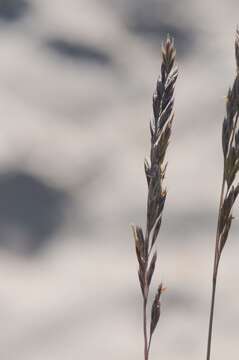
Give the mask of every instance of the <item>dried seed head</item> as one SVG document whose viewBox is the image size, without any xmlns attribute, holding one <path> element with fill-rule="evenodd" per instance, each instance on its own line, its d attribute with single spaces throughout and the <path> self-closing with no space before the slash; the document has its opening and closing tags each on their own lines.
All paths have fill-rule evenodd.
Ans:
<svg viewBox="0 0 239 360">
<path fill-rule="evenodd" d="M 135 240 L 135 247 L 139 265 L 138 274 L 141 289 L 144 301 L 144 328 L 147 333 L 147 304 L 149 288 L 155 269 L 157 258 L 157 253 L 155 252 L 151 259 L 151 251 L 156 241 L 161 225 L 163 211 L 167 193 L 163 185 L 167 165 L 164 161 L 168 145 L 170 140 L 172 124 L 174 115 L 173 111 L 174 101 L 174 89 L 178 74 L 178 70 L 175 64 L 175 60 L 176 52 L 174 46 L 173 40 L 168 36 L 162 47 L 162 56 L 161 73 L 156 85 L 152 100 L 153 116 L 150 122 L 151 146 L 149 161 L 145 160 L 144 167 L 148 188 L 147 211 L 147 222 L 146 224 L 145 237 L 141 227 L 137 226 L 132 228 Z M 160 315 L 160 297 L 163 290 L 161 283 L 155 296 L 151 311 L 150 337 L 152 335 L 157 325 Z M 145 349 L 151 346 L 145 342 Z"/>
<path fill-rule="evenodd" d="M 224 174 L 227 186 L 227 190 L 223 196 L 222 202 L 220 207 L 218 227 L 218 231 L 219 241 L 217 242 L 219 258 L 226 242 L 233 218 L 232 213 L 232 209 L 239 192 L 239 185 L 234 186 L 236 176 L 239 170 L 239 131 L 237 128 L 237 123 L 239 115 L 239 32 L 238 28 L 236 32 L 235 49 L 235 53 L 237 69 L 237 74 L 232 87 L 233 88 L 229 88 L 227 99 L 226 113 L 227 113 L 223 123 L 222 132 L 222 143 L 224 158 Z"/>
</svg>

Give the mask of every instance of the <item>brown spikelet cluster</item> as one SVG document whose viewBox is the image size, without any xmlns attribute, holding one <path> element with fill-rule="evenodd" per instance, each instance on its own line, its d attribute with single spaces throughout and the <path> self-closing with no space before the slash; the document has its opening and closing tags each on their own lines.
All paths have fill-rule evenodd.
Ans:
<svg viewBox="0 0 239 360">
<path fill-rule="evenodd" d="M 232 88 L 229 89 L 227 97 L 226 111 L 226 115 L 223 122 L 222 133 L 222 144 L 224 160 L 224 166 L 222 186 L 219 209 L 215 251 L 213 274 L 213 280 L 211 306 L 209 326 L 207 353 L 207 360 L 211 359 L 210 358 L 211 342 L 214 307 L 215 293 L 218 269 L 220 258 L 224 247 L 226 243 L 233 218 L 232 213 L 232 209 L 239 192 L 239 184 L 237 181 L 236 176 L 239 170 L 239 131 L 237 127 L 239 114 L 239 29 L 236 33 L 235 50 L 236 64 L 237 70 L 235 79 Z"/>
<path fill-rule="evenodd" d="M 149 289 L 154 272 L 157 260 L 157 251 L 152 252 L 154 246 L 161 226 L 163 211 L 167 193 L 163 183 L 167 165 L 164 161 L 171 134 L 172 122 L 173 122 L 174 90 L 176 80 L 178 75 L 178 71 L 175 62 L 175 58 L 176 52 L 174 46 L 173 40 L 168 36 L 162 47 L 162 55 L 161 74 L 157 82 L 156 89 L 153 95 L 153 117 L 150 123 L 151 145 L 150 160 L 145 160 L 145 171 L 148 187 L 147 212 L 146 229 L 144 234 L 140 226 L 133 227 L 133 231 L 135 242 L 136 253 L 139 266 L 138 275 L 143 298 L 144 338 L 144 359 L 148 360 L 149 353 L 152 336 L 158 322 L 160 315 L 160 300 L 163 289 L 162 284 L 160 284 L 156 293 L 151 309 L 151 321 L 149 326 L 147 318 L 147 310 Z M 149 328 L 149 337 L 148 334 L 148 326 Z"/>
<path fill-rule="evenodd" d="M 227 98 L 226 115 L 223 123 L 222 134 L 222 143 L 224 159 L 224 181 L 226 189 L 222 194 L 222 203 L 219 212 L 218 235 L 217 253 L 220 256 L 227 239 L 231 224 L 233 218 L 231 212 L 234 203 L 239 193 L 239 184 L 235 181 L 239 168 L 239 131 L 237 127 L 239 112 L 239 32 L 237 31 L 235 46 L 235 50 L 237 67 L 237 74 L 233 84 L 232 89 L 229 89 Z"/>
</svg>

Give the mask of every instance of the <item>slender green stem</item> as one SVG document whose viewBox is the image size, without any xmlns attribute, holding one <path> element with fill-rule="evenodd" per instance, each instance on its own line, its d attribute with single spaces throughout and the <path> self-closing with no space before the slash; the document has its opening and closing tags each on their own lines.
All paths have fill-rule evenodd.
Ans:
<svg viewBox="0 0 239 360">
<path fill-rule="evenodd" d="M 220 236 L 219 227 L 222 205 L 223 205 L 224 197 L 226 183 L 225 168 L 225 163 L 227 155 L 226 154 L 224 161 L 224 169 L 222 185 L 219 206 L 217 229 L 216 237 L 215 252 L 213 270 L 212 292 L 211 299 L 210 313 L 209 322 L 208 336 L 207 351 L 207 355 L 206 360 L 210 360 L 211 348 L 212 333 L 213 323 L 214 312 L 215 302 L 215 298 L 217 278 L 218 268 L 219 263 L 221 254 L 219 251 L 219 246 Z M 237 113 L 233 128 L 231 137 L 229 145 L 229 153 L 233 145 L 233 141 L 235 137 L 235 133 L 236 131 L 239 114 Z M 231 188 L 227 186 L 226 194 L 225 196 L 227 196 L 230 189 Z"/>
<path fill-rule="evenodd" d="M 213 279 L 212 292 L 211 302 L 210 311 L 209 326 L 208 335 L 207 352 L 207 360 L 210 360 L 211 348 L 212 333 L 213 321 L 214 313 L 215 297 L 216 287 L 217 277 L 216 275 Z"/>
<path fill-rule="evenodd" d="M 223 202 L 225 186 L 226 182 L 225 175 L 224 173 L 221 191 L 219 206 L 218 218 L 217 227 L 216 239 L 215 250 L 214 260 L 213 271 L 212 292 L 211 299 L 210 313 L 209 322 L 208 334 L 207 351 L 207 355 L 205 359 L 210 360 L 212 335 L 213 321 L 214 313 L 215 301 L 216 285 L 217 281 L 218 265 L 220 256 L 218 250 L 219 238 L 220 236 L 219 231 L 219 227 L 220 215 Z"/>
</svg>

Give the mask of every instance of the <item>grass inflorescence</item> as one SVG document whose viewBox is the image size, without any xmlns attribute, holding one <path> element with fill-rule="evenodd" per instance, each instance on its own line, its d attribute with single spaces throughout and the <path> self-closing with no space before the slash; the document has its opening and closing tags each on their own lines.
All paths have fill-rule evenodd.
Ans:
<svg viewBox="0 0 239 360">
<path fill-rule="evenodd" d="M 151 283 L 157 262 L 157 254 L 156 245 L 162 221 L 162 217 L 167 193 L 164 183 L 167 165 L 165 158 L 170 138 L 174 116 L 174 89 L 178 75 L 178 71 L 175 61 L 176 52 L 173 40 L 168 36 L 162 46 L 162 56 L 161 73 L 156 85 L 156 89 L 153 95 L 153 117 L 150 123 L 151 145 L 149 160 L 145 160 L 144 167 L 148 187 L 147 208 L 146 227 L 144 232 L 141 226 L 133 226 L 136 254 L 138 262 L 138 274 L 143 300 L 143 318 L 144 360 L 148 360 L 152 338 L 160 317 L 160 306 L 161 296 L 164 289 L 162 283 L 159 284 L 151 306 L 149 304 L 149 294 Z M 232 86 L 228 92 L 226 100 L 226 114 L 224 118 L 222 129 L 223 173 L 217 225 L 213 269 L 211 302 L 210 309 L 206 360 L 211 360 L 211 347 L 215 299 L 219 265 L 222 253 L 228 238 L 233 219 L 232 210 L 239 193 L 239 184 L 237 178 L 239 170 L 239 131 L 238 127 L 239 109 L 239 32 L 237 28 L 235 43 L 236 75 Z M 148 318 L 149 306 L 151 310 L 151 316 Z"/>
<path fill-rule="evenodd" d="M 166 189 L 163 184 L 167 166 L 165 162 L 165 157 L 169 142 L 174 114 L 173 110 L 174 106 L 174 89 L 178 74 L 178 70 L 175 64 L 175 59 L 176 53 L 173 40 L 168 36 L 162 47 L 162 55 L 161 74 L 157 82 L 155 91 L 153 95 L 153 117 L 150 123 L 151 145 L 150 156 L 150 160 L 145 160 L 144 167 L 148 188 L 147 211 L 146 228 L 144 233 L 142 227 L 134 225 L 133 230 L 135 242 L 136 253 L 139 266 L 138 274 L 143 300 L 143 322 L 144 344 L 144 359 L 148 360 L 152 337 L 157 326 L 160 315 L 160 301 L 163 288 L 161 282 L 158 286 L 151 308 L 151 312 L 150 325 L 147 317 L 149 291 L 157 260 L 157 251 L 155 247 L 156 242 L 161 226 L 163 211 L 167 194 Z"/>
<path fill-rule="evenodd" d="M 227 241 L 233 218 L 232 209 L 239 192 L 239 184 L 236 179 L 236 176 L 239 170 L 239 131 L 237 127 L 239 114 L 239 32 L 237 29 L 235 44 L 236 70 L 236 76 L 232 86 L 228 92 L 226 106 L 226 115 L 223 122 L 222 131 L 222 144 L 224 164 L 223 173 L 223 177 L 219 204 L 218 221 L 216 235 L 215 253 L 213 269 L 212 292 L 210 312 L 207 351 L 207 360 L 210 360 L 213 319 L 214 311 L 216 287 L 219 263 L 225 245 Z"/>
</svg>

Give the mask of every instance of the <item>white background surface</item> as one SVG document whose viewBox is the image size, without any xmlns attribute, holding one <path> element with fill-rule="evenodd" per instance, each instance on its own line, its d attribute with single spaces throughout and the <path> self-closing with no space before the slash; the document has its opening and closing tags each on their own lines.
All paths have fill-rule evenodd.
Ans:
<svg viewBox="0 0 239 360">
<path fill-rule="evenodd" d="M 26 228 L 9 223 L 1 232 L 0 265 L 0 354 L 1 360 L 55 360 L 94 359 L 135 360 L 142 359 L 141 301 L 137 275 L 137 266 L 129 223 L 144 224 L 145 213 L 146 185 L 143 170 L 143 161 L 149 150 L 149 136 L 148 125 L 151 114 L 151 98 L 160 68 L 160 48 L 163 37 L 168 31 L 173 33 L 178 51 L 179 77 L 176 90 L 176 115 L 168 157 L 169 165 L 166 179 L 168 194 L 159 244 L 158 281 L 162 280 L 167 288 L 162 301 L 162 316 L 152 344 L 152 359 L 205 359 L 214 239 L 222 169 L 221 126 L 224 114 L 225 96 L 235 74 L 234 53 L 234 37 L 236 25 L 239 21 L 238 2 L 232 0 L 212 1 L 117 1 L 36 0 L 30 2 L 27 11 L 12 21 L 0 20 L 0 174 L 24 173 L 65 194 L 69 200 L 63 210 L 64 215 L 61 223 L 34 254 L 26 254 L 20 249 L 33 241 Z M 238 220 L 235 220 L 222 260 L 219 276 L 212 355 L 217 360 L 238 356 L 239 318 Z M 70 44 L 73 55 L 50 46 L 55 40 Z M 32 209 L 37 215 L 37 203 Z"/>
</svg>

